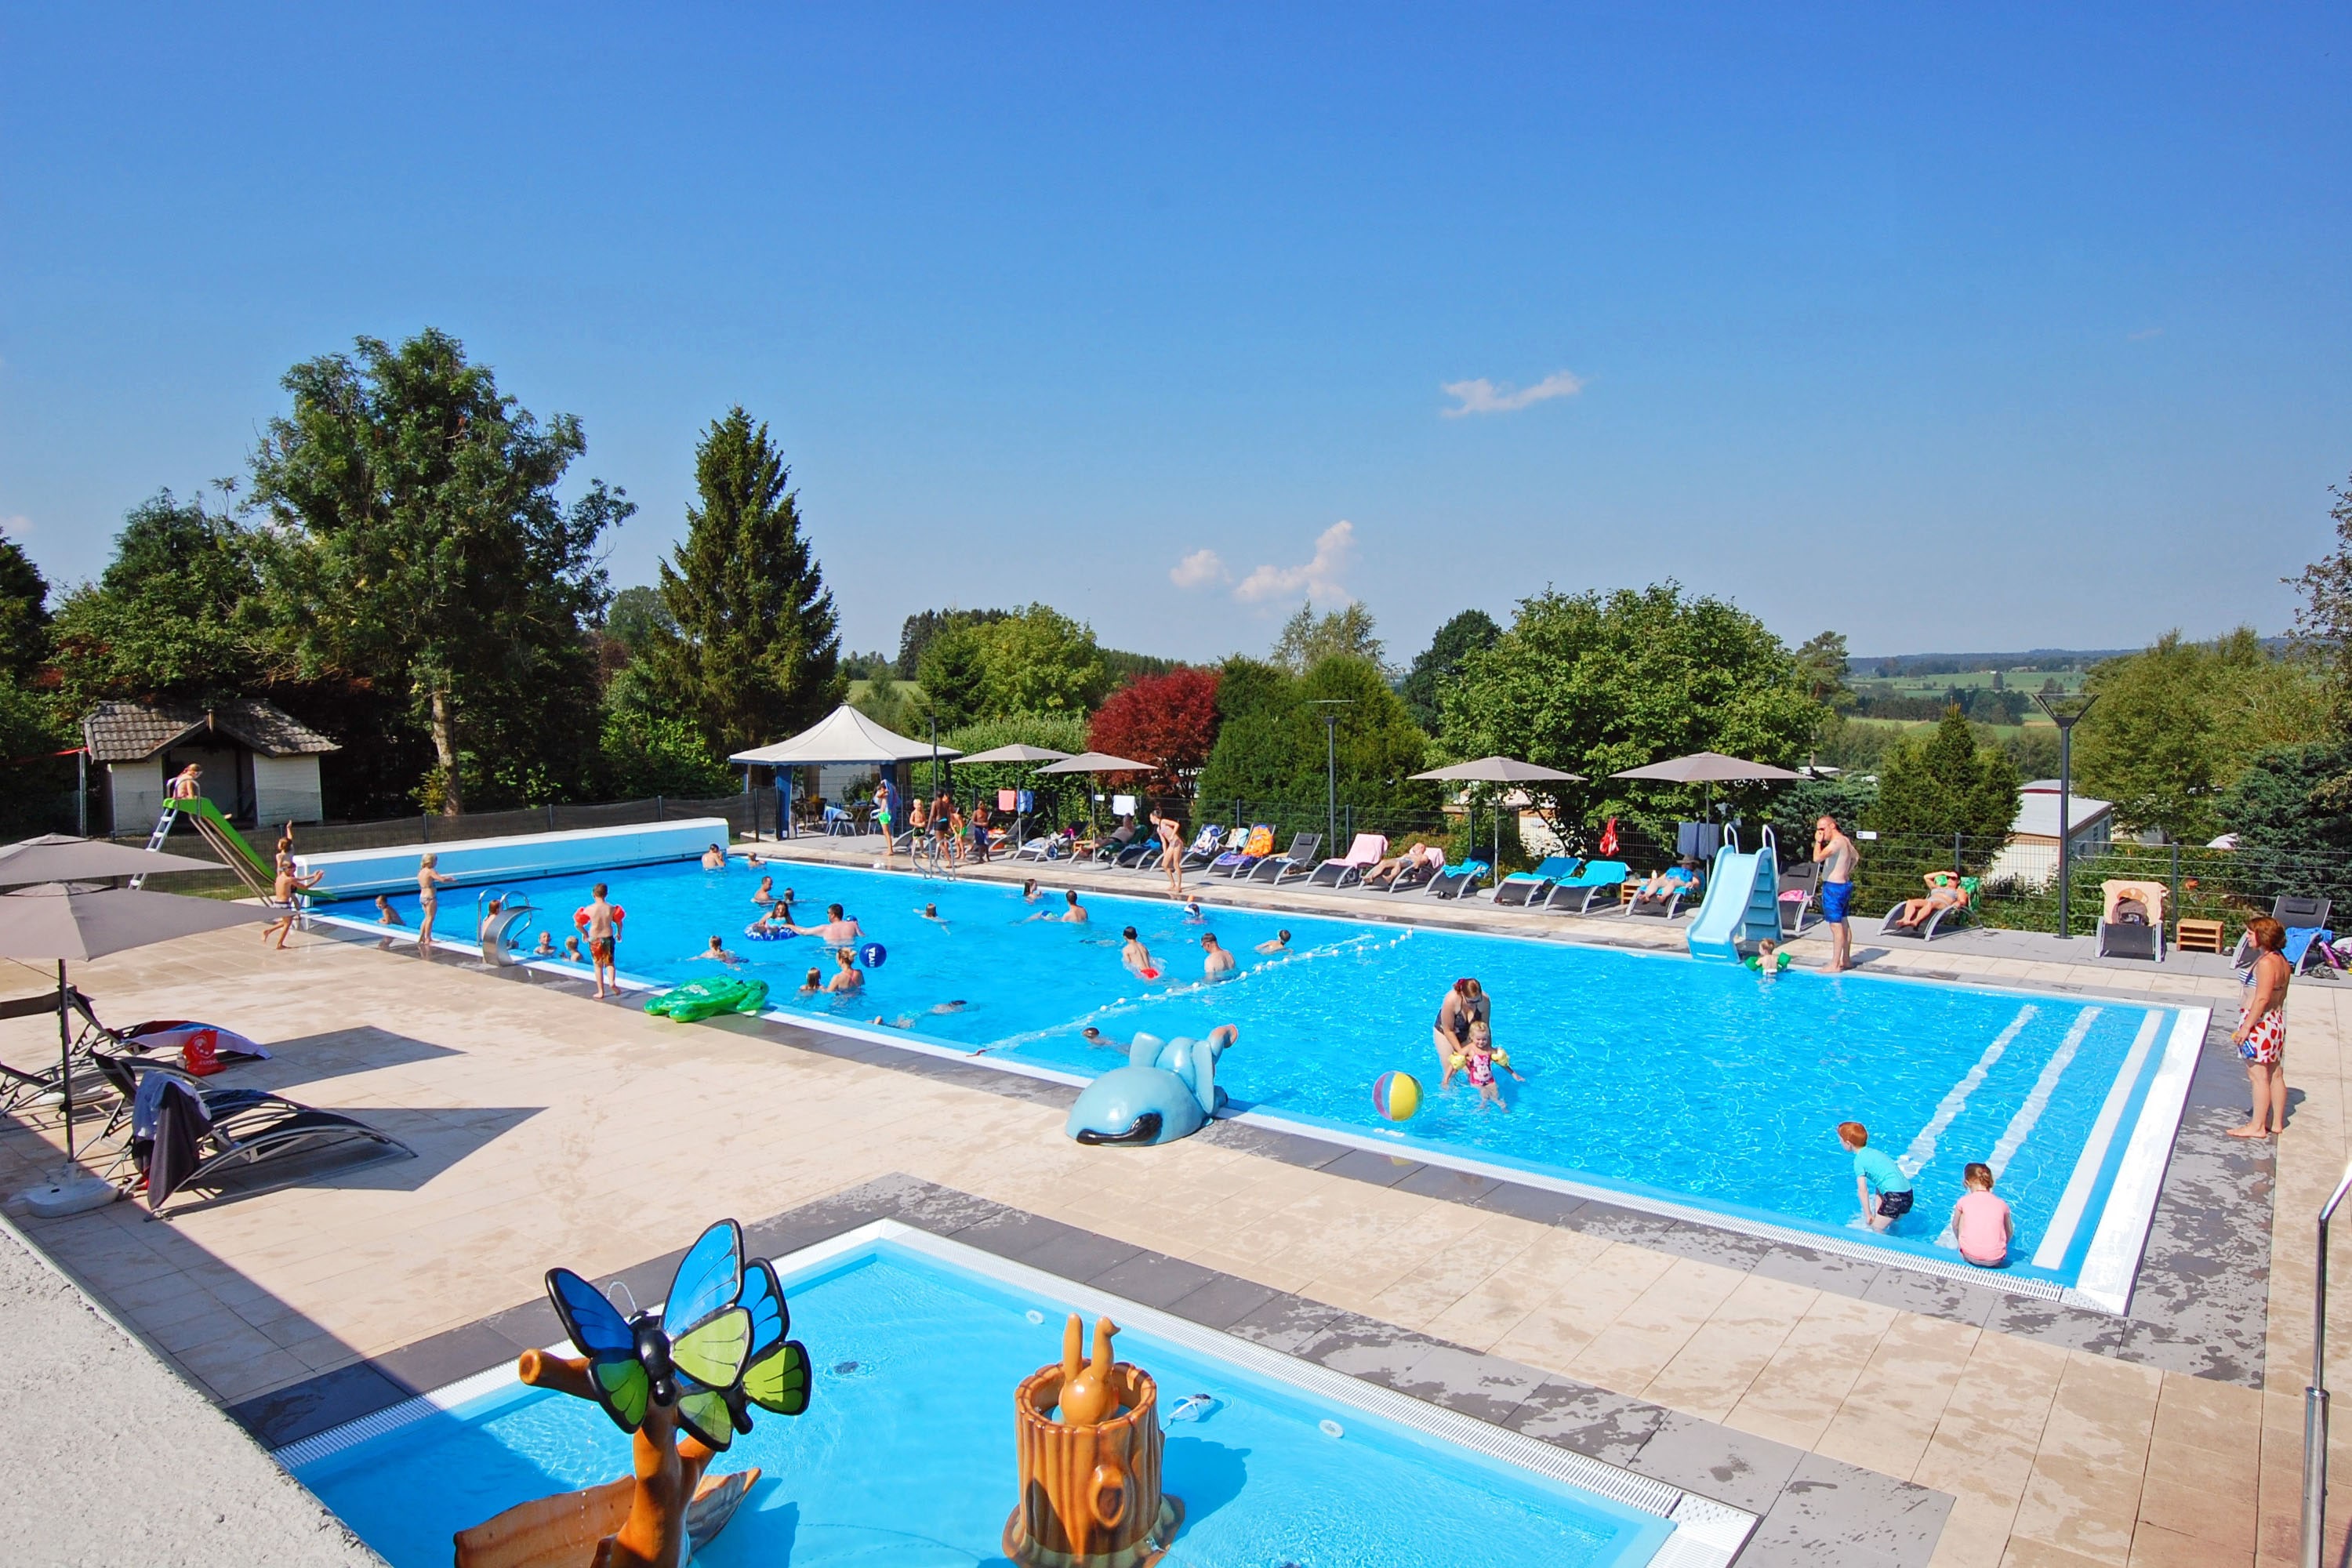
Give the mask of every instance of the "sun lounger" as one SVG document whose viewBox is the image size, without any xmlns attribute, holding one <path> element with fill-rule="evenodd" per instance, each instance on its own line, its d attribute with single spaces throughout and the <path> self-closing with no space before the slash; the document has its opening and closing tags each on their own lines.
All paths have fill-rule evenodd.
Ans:
<svg viewBox="0 0 2352 1568">
<path fill-rule="evenodd" d="M 1364 873 L 1386 856 L 1388 840 L 1382 835 L 1361 833 L 1356 835 L 1346 855 L 1340 858 L 1325 860 L 1308 875 L 1307 886 L 1346 888 L 1360 882 Z"/>
<path fill-rule="evenodd" d="M 2342 967 L 2333 952 L 2334 932 L 2329 928 L 2289 927 L 2286 931 L 2283 954 L 2290 963 L 2292 973 L 2301 975 L 2315 965 L 2325 968 Z"/>
<path fill-rule="evenodd" d="M 1132 868 L 1155 865 L 1162 849 L 1155 832 L 1147 830 L 1140 837 L 1113 857 L 1112 864 L 1122 868 Z"/>
<path fill-rule="evenodd" d="M 1622 888 L 1629 873 L 1629 867 L 1622 861 L 1601 860 L 1587 863 L 1574 876 L 1558 880 L 1545 897 L 1541 907 L 1550 910 L 1580 914 L 1590 912 L 1593 899 L 1603 894 L 1613 895 Z"/>
<path fill-rule="evenodd" d="M 1880 934 L 1894 937 L 1916 938 L 1926 943 L 1948 928 L 1957 930 L 1970 922 L 1969 909 L 1979 887 L 1979 879 L 1973 877 L 1963 877 L 1958 887 L 1967 899 L 1965 902 L 1943 904 L 1932 910 L 1916 924 L 1904 924 L 1900 920 L 1905 904 L 1899 903 L 1890 909 L 1882 923 Z"/>
<path fill-rule="evenodd" d="M 2104 907 L 2097 934 L 2096 955 L 2163 962 L 2165 949 L 2164 926 L 2168 889 L 2167 884 L 2146 880 L 2109 879 L 2102 883 Z"/>
<path fill-rule="evenodd" d="M 1323 836 L 1318 833 L 1303 832 L 1296 835 L 1287 851 L 1281 855 L 1268 858 L 1252 868 L 1248 875 L 1248 880 L 1279 885 L 1287 880 L 1310 876 L 1315 868 Z"/>
<path fill-rule="evenodd" d="M 1582 863 L 1580 858 L 1570 856 L 1554 856 L 1547 858 L 1534 871 L 1514 873 L 1505 877 L 1495 888 L 1491 902 L 1502 907 L 1523 907 L 1539 904 L 1557 882 L 1576 873 Z"/>
<path fill-rule="evenodd" d="M 1442 856 L 1433 851 L 1430 855 L 1418 857 L 1400 868 L 1386 883 L 1377 885 L 1391 895 L 1407 892 L 1423 892 L 1446 866 Z"/>
<path fill-rule="evenodd" d="M 1118 856 L 1135 845 L 1139 830 L 1138 825 L 1130 821 L 1123 824 L 1106 838 L 1083 847 L 1087 850 L 1089 858 L 1097 863 L 1109 863 L 1115 861 Z"/>
<path fill-rule="evenodd" d="M 1694 884 L 1681 879 L 1673 879 L 1665 892 L 1644 893 L 1638 885 L 1628 885 L 1617 912 L 1625 917 L 1653 917 L 1670 921 L 1677 915 L 1681 902 L 1694 890 Z"/>
<path fill-rule="evenodd" d="M 1202 831 L 1181 859 L 1180 868 L 1186 869 L 1209 867 L 1222 852 L 1228 830 L 1221 825 L 1212 824 L 1203 827 Z M 1246 832 L 1243 826 L 1237 825 L 1230 831 L 1237 839 Z"/>
<path fill-rule="evenodd" d="M 1783 936 L 1793 937 L 1802 933 L 1806 910 L 1817 903 L 1820 886 L 1820 863 L 1807 861 L 1780 868 L 1779 875 L 1779 910 Z"/>
<path fill-rule="evenodd" d="M 1273 852 L 1274 827 L 1268 824 L 1260 824 L 1253 826 L 1239 846 L 1216 857 L 1208 868 L 1211 874 L 1233 878 L 1242 876 Z"/>
<path fill-rule="evenodd" d="M 159 1211 L 175 1194 L 192 1187 L 215 1188 L 225 1174 L 341 1143 L 367 1141 L 380 1146 L 387 1158 L 394 1153 L 415 1157 L 413 1149 L 355 1118 L 281 1101 L 255 1105 L 214 1118 L 197 1092 L 174 1081 L 161 1100 L 152 1138 L 135 1139 L 135 1155 L 146 1178 L 146 1197 L 151 1212 Z"/>
<path fill-rule="evenodd" d="M 1478 883 L 1491 874 L 1490 863 L 1478 859 L 1469 859 L 1458 864 L 1447 866 L 1432 879 L 1426 890 L 1428 896 L 1444 899 L 1454 899 L 1475 895 Z"/>
<path fill-rule="evenodd" d="M 1062 842 L 1061 836 L 1049 834 L 1030 838 L 1020 846 L 1012 857 L 1016 860 L 1034 860 L 1042 862 L 1060 858 Z"/>
</svg>

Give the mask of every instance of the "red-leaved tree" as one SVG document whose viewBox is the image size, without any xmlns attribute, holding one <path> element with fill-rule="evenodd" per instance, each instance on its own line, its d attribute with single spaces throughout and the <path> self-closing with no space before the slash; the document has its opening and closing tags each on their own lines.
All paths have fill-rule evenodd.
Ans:
<svg viewBox="0 0 2352 1568">
<path fill-rule="evenodd" d="M 1139 679 L 1112 695 L 1092 718 L 1087 741 L 1093 750 L 1153 763 L 1153 787 L 1160 793 L 1191 796 L 1192 781 L 1187 776 L 1203 765 L 1216 737 L 1218 723 L 1216 698 L 1220 676 L 1215 668 L 1186 668 Z"/>
</svg>

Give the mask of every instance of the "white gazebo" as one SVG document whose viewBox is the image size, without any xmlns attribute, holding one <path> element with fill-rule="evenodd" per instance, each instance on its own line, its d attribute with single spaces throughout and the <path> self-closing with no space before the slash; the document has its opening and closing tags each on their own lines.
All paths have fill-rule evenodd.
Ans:
<svg viewBox="0 0 2352 1568">
<path fill-rule="evenodd" d="M 750 767 L 765 766 L 776 769 L 784 797 L 780 820 L 786 835 L 791 826 L 791 769 L 848 765 L 889 767 L 924 759 L 950 760 L 961 755 L 957 750 L 898 735 L 845 703 L 815 725 L 789 739 L 730 755 L 730 762 L 746 767 L 746 789 L 750 789 Z"/>
</svg>

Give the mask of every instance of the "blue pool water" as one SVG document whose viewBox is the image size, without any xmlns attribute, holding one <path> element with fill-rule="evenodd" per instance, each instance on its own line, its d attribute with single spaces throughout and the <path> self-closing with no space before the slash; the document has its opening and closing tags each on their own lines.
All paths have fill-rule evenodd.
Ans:
<svg viewBox="0 0 2352 1568">
<path fill-rule="evenodd" d="M 818 941 L 750 942 L 741 935 L 761 875 L 739 863 L 715 873 L 690 863 L 604 873 L 628 915 L 618 961 L 624 973 L 664 984 L 723 971 L 691 956 L 720 934 L 782 1010 L 869 1026 L 878 1018 L 938 1044 L 1091 1076 L 1125 1059 L 1079 1033 L 1198 1035 L 1228 1021 L 1242 1032 L 1220 1067 L 1220 1084 L 1239 1107 L 1419 1146 L 1952 1260 L 1937 1247 L 1969 1161 L 1994 1162 L 2018 1230 L 2012 1273 L 2072 1282 L 2099 1217 L 2096 1201 L 2063 1230 L 2064 1256 L 2031 1267 L 2102 1107 L 2136 1041 L 2154 1038 L 2104 1164 L 2111 1175 L 2174 1017 L 2170 1009 L 1798 970 L 1768 984 L 1741 967 L 1669 955 L 1212 907 L 1199 924 L 1168 901 L 1087 892 L 1088 924 L 1062 924 L 1059 891 L 1026 905 L 1018 889 L 802 864 L 771 867 L 805 925 L 838 900 L 889 955 L 854 998 L 797 994 L 806 969 L 833 963 Z M 1495 1036 L 1527 1082 L 1505 1084 L 1507 1109 L 1487 1108 L 1461 1079 L 1441 1093 L 1431 1029 L 1441 997 L 1460 975 L 1475 975 L 1495 998 Z M 1859 1231 L 1853 1169 L 1832 1130 L 1843 1120 L 1864 1121 L 1877 1148 L 1916 1163 L 1916 1207 L 1881 1239 Z M 1370 1085 L 1390 1068 L 1422 1079 L 1424 1108 L 1400 1129 L 1373 1111 Z M 566 935 L 592 877 L 520 885 Z M 1168 973 L 1148 983 L 1121 967 L 1119 931 L 1132 922 Z M 1203 985 L 1200 934 L 1213 931 L 1244 963 L 1236 978 Z M 472 900 L 444 893 L 443 931 L 463 937 Z M 1254 951 L 1286 927 L 1289 949 L 1269 957 Z"/>
<path fill-rule="evenodd" d="M 796 1419 L 764 1415 L 714 1468 L 764 1471 L 751 1499 L 697 1563 L 713 1568 L 1003 1564 L 998 1539 L 1016 1496 L 1012 1394 L 1022 1377 L 1058 1357 L 1066 1309 L 884 1241 L 803 1277 L 784 1276 L 794 1334 L 808 1345 L 816 1375 L 810 1409 Z M 1506 1562 L 1608 1568 L 1646 1562 L 1669 1531 L 1664 1521 L 1548 1477 L 1449 1446 L 1350 1406 L 1319 1406 L 1302 1393 L 1128 1329 L 1118 1339 L 1118 1354 L 1158 1378 L 1163 1412 L 1196 1391 L 1219 1401 L 1204 1419 L 1170 1424 L 1163 1479 L 1187 1510 L 1169 1563 L 1237 1568 L 1399 1568 Z M 296 1474 L 395 1568 L 439 1568 L 449 1561 L 451 1535 L 522 1500 L 606 1481 L 629 1472 L 630 1442 L 590 1403 L 516 1385 L 298 1468 Z"/>
</svg>

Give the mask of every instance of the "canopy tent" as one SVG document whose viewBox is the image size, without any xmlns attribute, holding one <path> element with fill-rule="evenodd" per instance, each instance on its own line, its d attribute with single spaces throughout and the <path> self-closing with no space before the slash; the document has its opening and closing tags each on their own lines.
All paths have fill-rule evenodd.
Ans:
<svg viewBox="0 0 2352 1568">
<path fill-rule="evenodd" d="M 909 739 L 882 727 L 845 704 L 815 725 L 787 740 L 730 755 L 729 760 L 735 764 L 786 768 L 823 764 L 900 763 L 936 757 L 954 759 L 961 753 L 930 742 Z"/>
<path fill-rule="evenodd" d="M 112 1188 L 100 1179 L 75 1173 L 74 1087 L 67 964 L 193 934 L 271 921 L 275 911 L 250 904 L 131 889 L 97 889 L 51 883 L 0 895 L 0 956 L 25 962 L 57 962 L 60 1050 L 59 1089 L 66 1140 L 66 1169 L 57 1181 L 36 1192 L 39 1213 L 63 1214 L 112 1201 Z M 84 854 L 61 847 L 47 847 L 60 863 L 108 868 L 114 846 L 90 844 Z M 120 871 L 100 868 L 95 875 L 120 875 Z M 127 852 L 145 859 L 155 858 L 142 851 Z"/>
<path fill-rule="evenodd" d="M 818 723 L 787 740 L 730 755 L 730 762 L 745 766 L 747 793 L 751 765 L 775 768 L 784 799 L 780 805 L 780 837 L 789 836 L 791 821 L 790 769 L 805 766 L 870 763 L 885 766 L 924 759 L 954 759 L 961 754 L 953 748 L 939 746 L 935 741 L 916 741 L 886 729 L 845 703 Z"/>
<path fill-rule="evenodd" d="M 1513 784 L 1553 782 L 1584 782 L 1583 776 L 1504 756 L 1490 756 L 1411 775 L 1413 779 L 1423 781 Z M 1502 809 L 1497 805 L 1493 829 L 1495 867 L 1499 872 L 1499 827 Z"/>
</svg>

